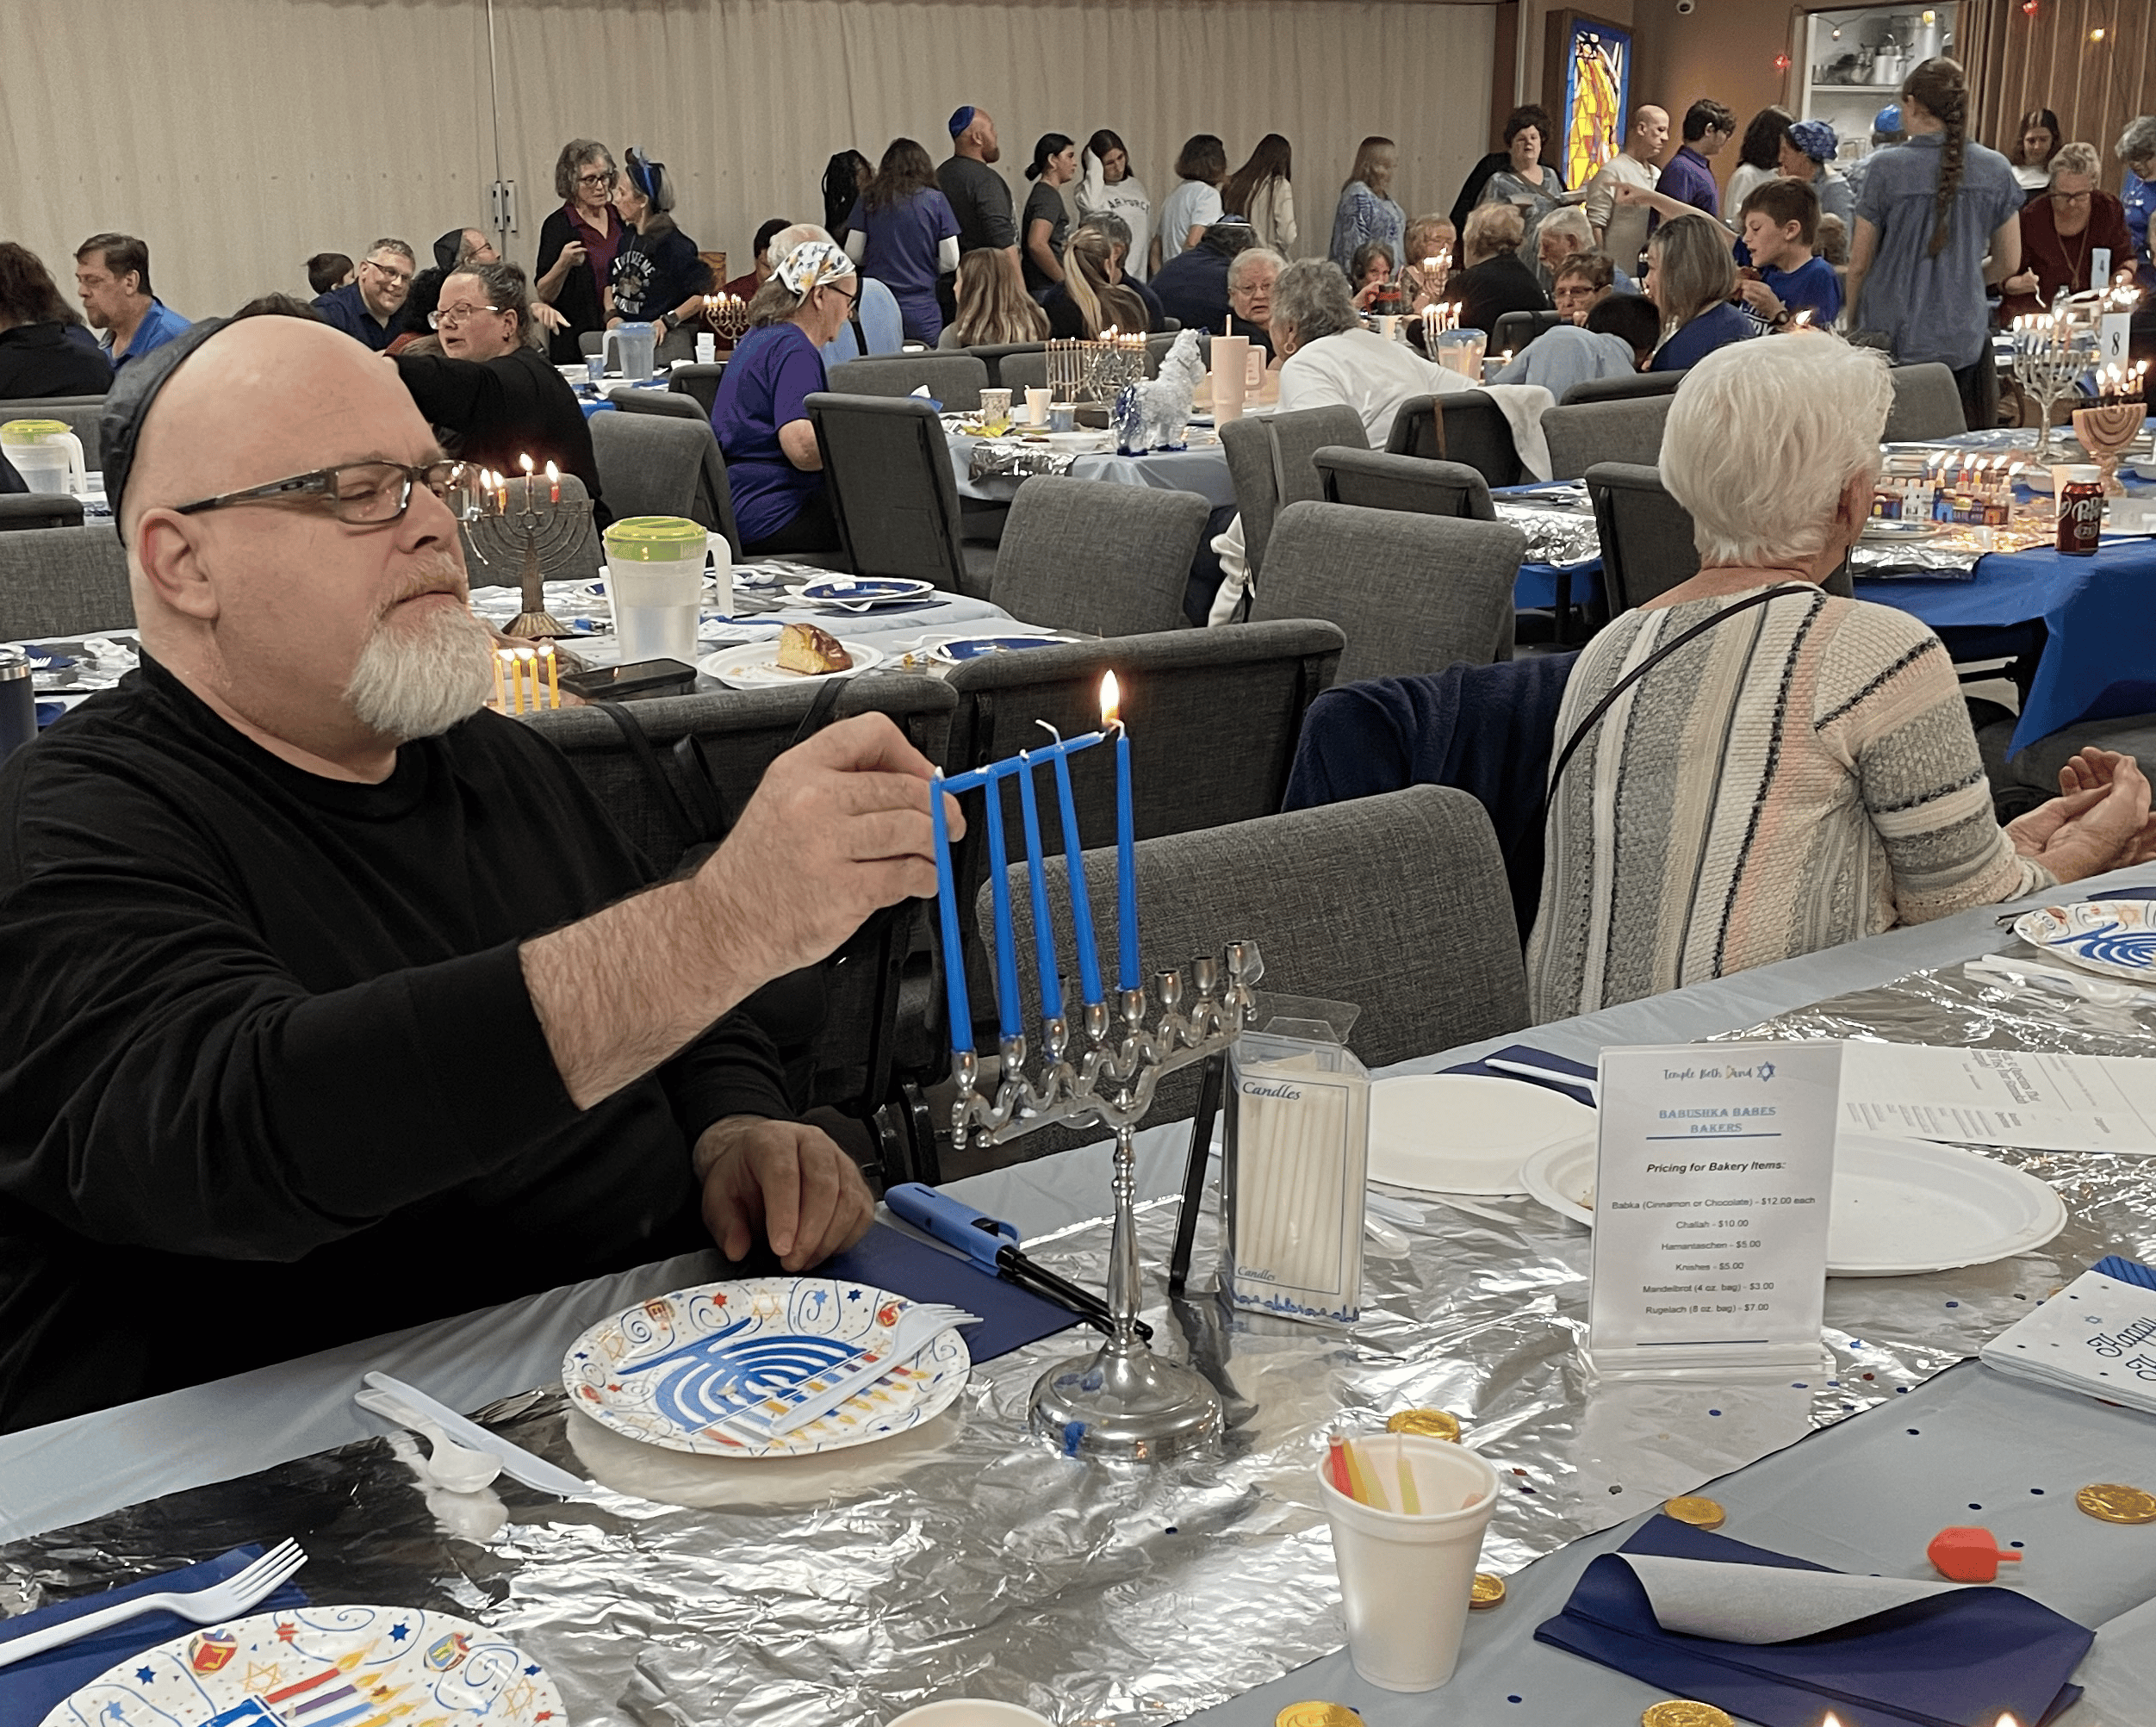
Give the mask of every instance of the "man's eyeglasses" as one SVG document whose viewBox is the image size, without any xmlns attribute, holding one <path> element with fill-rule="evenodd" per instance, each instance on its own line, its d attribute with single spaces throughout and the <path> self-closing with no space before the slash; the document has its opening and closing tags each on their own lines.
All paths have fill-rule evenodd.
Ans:
<svg viewBox="0 0 2156 1727">
<path fill-rule="evenodd" d="M 2089 203 L 2093 196 L 2091 191 L 2085 189 L 2075 192 L 2052 191 L 2048 196 L 2055 202 L 2068 204 Z"/>
<path fill-rule="evenodd" d="M 371 258 L 363 260 L 365 265 L 391 281 L 407 285 L 413 280 L 413 272 L 398 270 Z"/>
<path fill-rule="evenodd" d="M 444 501 L 467 486 L 469 470 L 464 463 L 444 460 L 417 466 L 376 461 L 330 467 L 178 506 L 176 512 L 185 516 L 241 504 L 324 501 L 339 521 L 353 525 L 382 525 L 401 519 L 408 509 L 415 485 L 422 485 Z"/>
<path fill-rule="evenodd" d="M 475 307 L 454 306 L 438 309 L 428 314 L 429 327 L 435 330 L 458 328 L 474 316 L 498 312 L 503 308 L 488 306 Z"/>
<path fill-rule="evenodd" d="M 576 183 L 581 186 L 595 189 L 611 188 L 618 176 L 615 171 L 580 174 L 576 177 Z"/>
</svg>

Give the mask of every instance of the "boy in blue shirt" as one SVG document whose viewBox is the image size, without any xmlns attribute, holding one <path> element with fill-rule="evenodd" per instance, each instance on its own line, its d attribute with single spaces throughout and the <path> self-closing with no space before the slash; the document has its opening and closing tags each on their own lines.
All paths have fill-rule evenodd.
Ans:
<svg viewBox="0 0 2156 1727">
<path fill-rule="evenodd" d="M 1832 265 L 1814 254 L 1821 206 L 1814 187 L 1800 180 L 1783 177 L 1760 183 L 1745 199 L 1741 212 L 1743 244 L 1752 260 L 1737 285 L 1744 309 L 1763 332 L 1788 327 L 1799 313 L 1811 312 L 1810 325 L 1830 329 L 1842 313 L 1844 295 L 1841 280 Z"/>
</svg>

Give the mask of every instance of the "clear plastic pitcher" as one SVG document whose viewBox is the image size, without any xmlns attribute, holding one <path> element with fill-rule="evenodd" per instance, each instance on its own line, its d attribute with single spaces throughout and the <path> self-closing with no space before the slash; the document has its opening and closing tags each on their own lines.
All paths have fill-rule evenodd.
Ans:
<svg viewBox="0 0 2156 1727">
<path fill-rule="evenodd" d="M 0 449 L 22 475 L 31 493 L 82 496 L 86 488 L 86 473 L 83 445 L 66 422 L 56 419 L 16 419 L 0 426 Z"/>
<path fill-rule="evenodd" d="M 618 370 L 624 378 L 639 381 L 651 376 L 655 368 L 656 326 L 649 322 L 624 322 L 606 332 L 605 351 L 610 368 Z"/>
<path fill-rule="evenodd" d="M 1482 380 L 1483 363 L 1487 345 L 1486 333 L 1477 328 L 1439 332 L 1437 337 L 1438 351 L 1435 357 L 1439 363 L 1464 376 L 1478 385 Z"/>
<path fill-rule="evenodd" d="M 699 524 L 680 518 L 648 516 L 618 519 L 603 534 L 607 562 L 606 585 L 623 664 L 663 657 L 693 666 L 706 554 L 714 537 L 724 547 L 724 537 L 710 535 Z"/>
</svg>

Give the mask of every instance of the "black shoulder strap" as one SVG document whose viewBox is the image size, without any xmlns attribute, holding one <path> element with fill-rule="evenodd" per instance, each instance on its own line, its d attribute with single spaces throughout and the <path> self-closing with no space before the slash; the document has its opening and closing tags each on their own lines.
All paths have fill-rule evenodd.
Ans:
<svg viewBox="0 0 2156 1727">
<path fill-rule="evenodd" d="M 1547 781 L 1544 799 L 1544 818 L 1565 767 L 1585 738 L 1620 697 L 1662 661 L 1699 637 L 1737 614 L 1786 594 L 1818 592 L 1808 585 L 1781 585 L 1747 597 L 1687 630 L 1659 649 L 1620 679 L 1606 693 L 1577 727 L 1556 758 Z"/>
<path fill-rule="evenodd" d="M 670 813 L 689 847 L 718 836 L 709 832 L 707 824 L 693 817 L 675 783 L 666 773 L 650 739 L 634 713 L 622 703 L 601 702 L 592 705 L 609 718 L 621 733 L 664 809 Z"/>
</svg>

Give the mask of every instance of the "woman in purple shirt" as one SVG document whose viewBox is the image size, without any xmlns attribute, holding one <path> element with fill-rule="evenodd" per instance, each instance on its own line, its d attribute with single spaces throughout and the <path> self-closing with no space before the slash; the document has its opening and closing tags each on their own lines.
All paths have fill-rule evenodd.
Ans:
<svg viewBox="0 0 2156 1727">
<path fill-rule="evenodd" d="M 792 248 L 750 303 L 749 327 L 728 363 L 713 405 L 712 427 L 726 459 L 730 494 L 745 552 L 754 555 L 839 550 L 840 539 L 823 477 L 820 451 L 804 399 L 828 387 L 820 351 L 847 324 L 859 289 L 859 278 L 848 257 L 829 241 L 811 240 Z"/>
<path fill-rule="evenodd" d="M 954 214 L 939 186 L 929 152 L 916 140 L 902 137 L 891 142 L 876 172 L 848 219 L 845 250 L 863 275 L 884 283 L 899 304 L 905 338 L 935 345 L 944 322 L 935 289 L 937 276 L 954 273 L 959 264 L 958 226 Z"/>
</svg>

